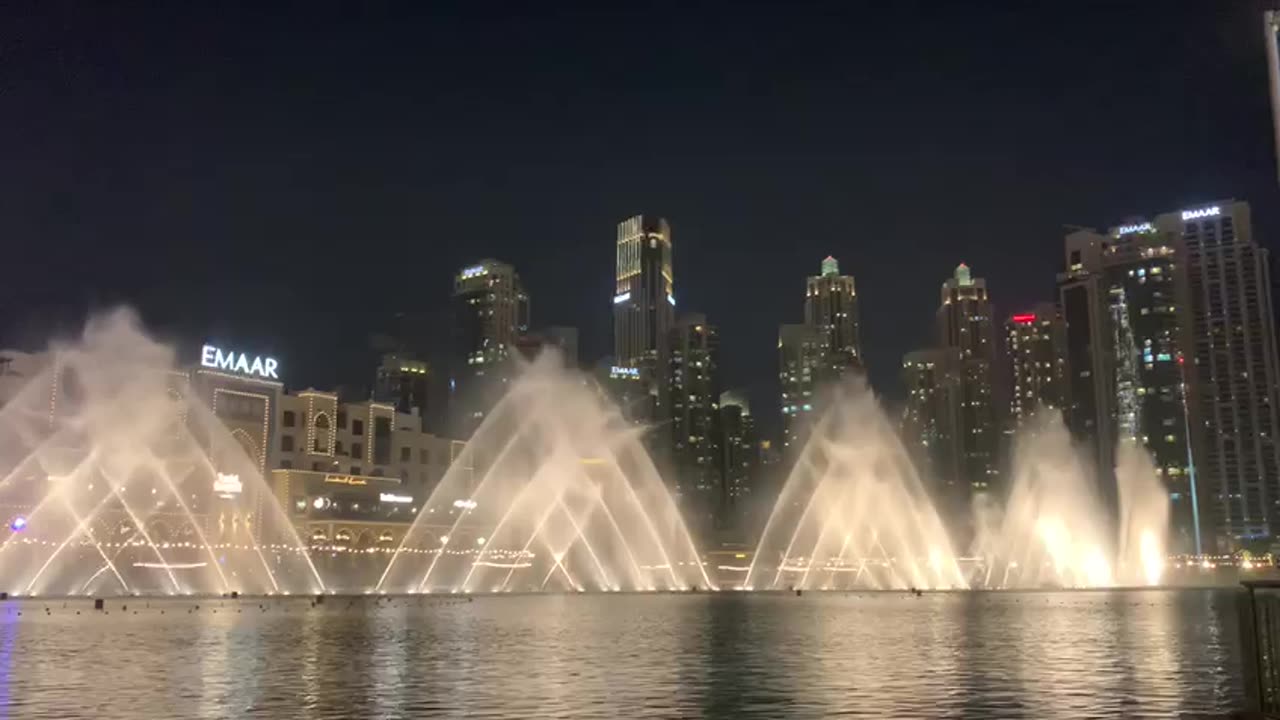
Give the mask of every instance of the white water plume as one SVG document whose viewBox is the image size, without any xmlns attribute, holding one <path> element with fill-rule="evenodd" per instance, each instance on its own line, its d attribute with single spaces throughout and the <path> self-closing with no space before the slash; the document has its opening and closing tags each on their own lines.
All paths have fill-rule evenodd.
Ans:
<svg viewBox="0 0 1280 720">
<path fill-rule="evenodd" d="M 0 409 L 0 509 L 7 514 L 0 552 L 0 588 L 13 594 L 160 594 L 244 592 L 316 592 L 324 587 L 288 520 L 265 484 L 257 463 L 194 392 L 187 375 L 176 371 L 172 350 L 148 338 L 131 312 L 120 310 L 91 320 L 79 340 L 51 345 L 45 364 Z"/>
</svg>

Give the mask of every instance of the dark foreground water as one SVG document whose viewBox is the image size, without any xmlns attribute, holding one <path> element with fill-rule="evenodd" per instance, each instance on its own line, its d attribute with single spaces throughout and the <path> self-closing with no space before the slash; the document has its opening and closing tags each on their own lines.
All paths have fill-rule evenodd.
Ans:
<svg viewBox="0 0 1280 720">
<path fill-rule="evenodd" d="M 316 717 L 321 718 L 428 717 L 817 717 L 838 714 L 910 717 L 1166 717 L 1181 713 L 1225 713 L 1243 707 L 1234 591 L 1160 591 L 898 595 L 623 595 L 479 597 L 470 602 L 448 598 L 331 599 L 315 608 L 306 600 L 175 601 L 109 600 L 106 614 L 92 612 L 89 601 L 0 603 L 0 716 L 18 718 Z"/>
</svg>

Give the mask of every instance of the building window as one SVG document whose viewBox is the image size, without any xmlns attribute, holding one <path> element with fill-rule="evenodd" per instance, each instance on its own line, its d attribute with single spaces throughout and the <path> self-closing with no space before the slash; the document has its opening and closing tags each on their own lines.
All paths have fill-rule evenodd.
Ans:
<svg viewBox="0 0 1280 720">
<path fill-rule="evenodd" d="M 345 411 L 339 410 L 337 413 L 337 427 L 341 429 L 345 429 L 347 425 L 347 419 Z"/>
<path fill-rule="evenodd" d="M 383 469 L 379 467 L 375 467 L 370 474 L 375 477 L 383 477 Z"/>
<path fill-rule="evenodd" d="M 352 434 L 358 436 L 363 435 L 363 421 L 356 419 L 352 419 Z"/>
<path fill-rule="evenodd" d="M 419 453 L 419 460 L 420 464 L 428 464 L 430 458 L 430 454 L 428 449 L 421 449 Z"/>
<path fill-rule="evenodd" d="M 287 410 L 283 412 L 282 423 L 283 427 L 294 427 L 296 423 L 296 417 L 293 411 Z"/>
<path fill-rule="evenodd" d="M 330 426 L 327 414 L 322 412 L 316 415 L 314 423 L 317 430 L 322 429 L 327 430 Z"/>
<path fill-rule="evenodd" d="M 351 475 L 360 475 L 362 472 L 362 467 L 353 465 L 350 470 Z"/>
<path fill-rule="evenodd" d="M 321 471 L 321 463 L 317 461 L 312 463 L 312 470 L 315 471 Z"/>
<path fill-rule="evenodd" d="M 281 436 L 281 451 L 286 452 L 292 452 L 294 449 L 294 437 L 291 435 L 285 434 Z"/>
<path fill-rule="evenodd" d="M 281 468 L 286 469 L 292 469 L 292 461 L 289 459 L 283 459 L 280 463 Z"/>
<path fill-rule="evenodd" d="M 323 452 L 322 447 L 322 443 L 321 438 L 317 437 L 313 439 L 313 446 L 312 448 L 313 452 Z"/>
<path fill-rule="evenodd" d="M 400 454 L 400 462 L 410 462 L 411 458 L 411 448 L 407 447 L 402 447 Z"/>
<path fill-rule="evenodd" d="M 335 453 L 344 453 L 344 448 L 342 441 L 335 441 Z"/>
<path fill-rule="evenodd" d="M 351 450 L 351 457 L 356 458 L 362 457 L 362 443 L 352 443 Z"/>
</svg>

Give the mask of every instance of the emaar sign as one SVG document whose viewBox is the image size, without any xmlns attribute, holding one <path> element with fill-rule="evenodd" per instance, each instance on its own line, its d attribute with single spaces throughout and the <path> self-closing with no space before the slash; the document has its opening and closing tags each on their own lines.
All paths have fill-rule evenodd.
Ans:
<svg viewBox="0 0 1280 720">
<path fill-rule="evenodd" d="M 1200 218 L 1216 216 L 1220 214 L 1220 206 L 1213 206 L 1194 210 L 1184 210 L 1181 214 L 1182 220 L 1186 221 Z"/>
<path fill-rule="evenodd" d="M 255 356 L 251 358 L 243 353 L 232 351 L 226 351 L 211 345 L 202 346 L 201 366 L 269 379 L 278 380 L 278 362 L 273 358 Z"/>
</svg>

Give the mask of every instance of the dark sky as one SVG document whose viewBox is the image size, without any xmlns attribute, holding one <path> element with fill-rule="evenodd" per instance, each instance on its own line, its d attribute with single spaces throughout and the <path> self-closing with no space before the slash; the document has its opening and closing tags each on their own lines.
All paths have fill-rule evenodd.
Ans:
<svg viewBox="0 0 1280 720">
<path fill-rule="evenodd" d="M 440 325 L 457 268 L 488 255 L 515 263 L 532 295 L 535 325 L 577 325 L 587 362 L 610 351 L 614 224 L 635 212 L 662 214 L 672 222 L 680 309 L 704 311 L 721 327 L 727 385 L 748 387 L 766 426 L 774 426 L 777 324 L 801 320 L 804 280 L 830 252 L 857 278 L 872 383 L 893 400 L 901 354 L 929 342 L 940 284 L 962 259 L 987 280 L 1002 314 L 1053 295 L 1064 224 L 1097 225 L 1230 196 L 1251 201 L 1259 240 L 1271 246 L 1280 224 L 1260 19 L 1263 2 L 1199 3 L 876 3 L 705 4 L 585 3 L 581 5 L 405 3 L 399 11 L 297 2 L 290 11 L 193 7 L 195 3 L 163 3 L 160 9 L 54 2 L 0 8 L 0 241 L 4 250 L 0 329 L 7 344 L 32 345 L 52 327 L 74 327 L 90 309 L 128 301 L 164 337 L 223 342 L 280 356 L 290 386 L 367 382 L 372 366 L 369 335 L 391 329 L 395 312 L 411 313 L 425 334 Z"/>
</svg>

